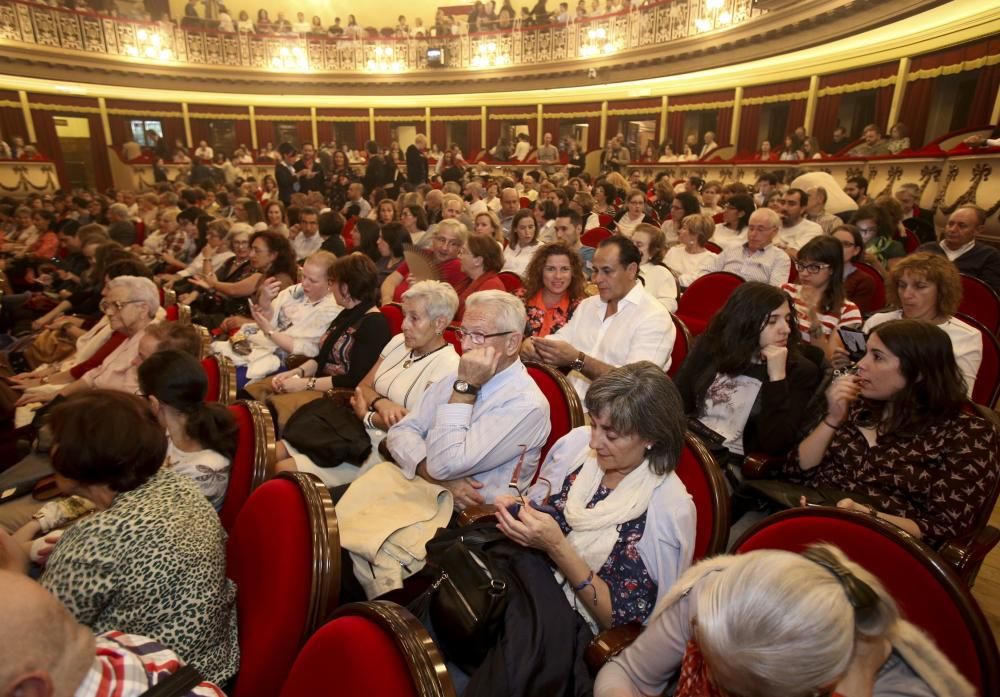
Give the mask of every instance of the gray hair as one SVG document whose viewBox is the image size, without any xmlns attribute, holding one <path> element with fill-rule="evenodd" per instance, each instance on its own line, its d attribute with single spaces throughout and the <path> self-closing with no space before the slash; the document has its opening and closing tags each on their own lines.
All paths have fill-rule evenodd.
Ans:
<svg viewBox="0 0 1000 697">
<path fill-rule="evenodd" d="M 765 222 L 771 227 L 776 230 L 780 230 L 782 226 L 782 220 L 779 214 L 775 211 L 766 207 L 759 208 L 751 214 L 750 218 L 758 217 L 759 218 L 766 218 Z"/>
<path fill-rule="evenodd" d="M 872 612 L 856 613 L 840 579 L 833 571 L 802 555 L 782 550 L 761 550 L 728 557 L 718 557 L 693 567 L 678 581 L 660 606 L 675 603 L 682 589 L 701 579 L 697 602 L 697 640 L 719 688 L 748 697 L 807 697 L 819 687 L 835 682 L 848 669 L 858 638 L 892 638 L 900 618 L 895 602 L 875 576 L 848 559 L 838 548 L 828 545 L 812 545 L 813 551 L 829 557 L 871 588 L 879 598 Z"/>
<path fill-rule="evenodd" d="M 920 188 L 919 184 L 912 182 L 906 182 L 899 185 L 897 191 L 902 190 L 908 191 L 913 195 L 918 198 L 920 197 Z"/>
<path fill-rule="evenodd" d="M 463 244 L 467 242 L 469 234 L 468 228 L 460 220 L 448 218 L 440 221 L 437 226 L 436 231 L 439 232 L 447 229 L 449 231 L 454 233 L 461 240 Z"/>
<path fill-rule="evenodd" d="M 230 242 L 238 236 L 243 235 L 252 236 L 254 233 L 254 228 L 250 224 L 242 222 L 235 222 L 230 226 L 226 241 Z"/>
<path fill-rule="evenodd" d="M 148 278 L 133 276 L 119 276 L 108 281 L 108 292 L 119 287 L 126 289 L 131 300 L 146 302 L 150 318 L 155 317 L 157 311 L 160 307 L 160 298 L 159 291 L 154 283 Z"/>
<path fill-rule="evenodd" d="M 446 324 L 451 323 L 459 305 L 459 300 L 456 292 L 450 284 L 434 280 L 426 280 L 415 284 L 402 294 L 402 300 L 424 300 L 427 314 L 431 320 L 443 319 Z"/>
<path fill-rule="evenodd" d="M 640 361 L 613 369 L 593 381 L 586 394 L 585 403 L 589 412 L 610 420 L 612 428 L 621 434 L 636 434 L 653 443 L 647 453 L 650 470 L 659 475 L 669 474 L 676 468 L 683 447 L 686 428 L 683 403 L 677 388 L 661 368 L 648 361 Z"/>
<path fill-rule="evenodd" d="M 502 332 L 514 332 L 523 334 L 527 321 L 526 311 L 523 303 L 519 298 L 505 291 L 495 290 L 486 290 L 473 293 L 465 300 L 466 314 L 472 309 L 479 308 L 494 318 L 493 322 L 495 331 Z"/>
<path fill-rule="evenodd" d="M 128 206 L 122 203 L 114 203 L 108 209 L 108 215 L 123 220 L 127 220 L 129 216 Z"/>
</svg>

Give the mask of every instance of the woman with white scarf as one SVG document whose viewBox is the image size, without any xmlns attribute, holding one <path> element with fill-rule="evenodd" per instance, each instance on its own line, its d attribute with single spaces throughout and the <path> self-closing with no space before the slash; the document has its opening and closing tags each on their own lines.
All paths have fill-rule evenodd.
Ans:
<svg viewBox="0 0 1000 697">
<path fill-rule="evenodd" d="M 544 551 L 554 563 L 556 578 L 563 586 L 567 599 L 595 632 L 634 621 L 645 622 L 658 601 L 691 564 L 696 530 L 695 504 L 674 471 L 683 446 L 686 426 L 679 394 L 670 379 L 654 364 L 643 361 L 614 369 L 593 382 L 585 398 L 592 425 L 573 430 L 554 445 L 542 466 L 539 482 L 527 494 L 533 505 L 522 506 L 515 517 L 507 508 L 520 501 L 506 496 L 497 499 L 499 529 L 515 542 Z M 553 492 L 546 500 L 551 514 L 535 507 L 544 494 L 549 481 Z"/>
</svg>

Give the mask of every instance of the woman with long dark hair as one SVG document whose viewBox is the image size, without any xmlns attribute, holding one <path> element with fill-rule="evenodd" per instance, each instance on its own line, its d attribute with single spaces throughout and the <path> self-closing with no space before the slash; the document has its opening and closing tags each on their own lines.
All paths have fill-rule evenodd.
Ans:
<svg viewBox="0 0 1000 697">
<path fill-rule="evenodd" d="M 795 444 L 806 408 L 822 377 L 819 366 L 804 353 L 791 299 L 785 292 L 768 284 L 749 281 L 737 288 L 694 345 L 675 378 L 687 414 L 721 436 L 725 450 L 738 458 L 752 451 L 774 455 L 784 454 Z"/>
<path fill-rule="evenodd" d="M 359 218 L 356 222 L 350 233 L 352 240 L 352 251 L 361 252 L 370 258 L 375 263 L 382 257 L 378 249 L 379 226 L 375 221 L 364 218 Z"/>
<path fill-rule="evenodd" d="M 399 223 L 394 222 L 382 226 L 378 236 L 377 245 L 380 257 L 376 262 L 379 278 L 379 286 L 403 262 L 404 246 L 411 243 L 409 235 Z"/>
<path fill-rule="evenodd" d="M 852 300 L 865 314 L 882 309 L 874 305 L 877 290 L 875 282 L 868 274 L 858 272 L 855 263 L 864 261 L 865 247 L 863 239 L 860 232 L 855 225 L 842 224 L 834 227 L 831 231 L 831 236 L 839 241 L 843 250 L 844 259 L 843 263 L 844 293 L 847 299 Z"/>
<path fill-rule="evenodd" d="M 577 252 L 560 242 L 555 242 L 541 248 L 532 259 L 524 273 L 524 286 L 514 293 L 523 300 L 527 314 L 525 337 L 544 337 L 555 332 L 568 322 L 577 306 L 583 298 L 586 282 L 581 258 Z"/>
</svg>

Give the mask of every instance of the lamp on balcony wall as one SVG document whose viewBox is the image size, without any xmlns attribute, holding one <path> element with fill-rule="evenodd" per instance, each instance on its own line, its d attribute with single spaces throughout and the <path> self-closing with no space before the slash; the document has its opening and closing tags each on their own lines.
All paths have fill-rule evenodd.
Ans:
<svg viewBox="0 0 1000 697">
<path fill-rule="evenodd" d="M 164 38 L 157 32 L 141 28 L 135 33 L 136 45 L 126 47 L 125 51 L 130 57 L 144 58 L 166 61 L 173 59 L 173 54 L 172 50 L 164 45 Z"/>
<path fill-rule="evenodd" d="M 374 58 L 367 60 L 366 67 L 367 72 L 380 73 L 397 73 L 403 71 L 405 67 L 404 63 L 399 58 L 395 49 L 391 46 L 376 46 L 374 49 Z"/>
<path fill-rule="evenodd" d="M 610 39 L 607 30 L 602 27 L 594 29 L 588 29 L 585 41 L 580 48 L 580 53 L 581 57 L 592 57 L 600 55 L 607 55 L 613 53 L 618 50 L 618 46 Z"/>
<path fill-rule="evenodd" d="M 511 60 L 509 56 L 501 52 L 494 41 L 485 41 L 479 43 L 471 60 L 471 65 L 478 68 L 495 67 L 501 67 L 510 64 Z"/>
<path fill-rule="evenodd" d="M 705 12 L 703 16 L 694 21 L 696 31 L 703 33 L 717 28 L 730 25 L 733 20 L 732 12 L 726 8 L 726 0 L 705 0 L 704 5 Z"/>
<path fill-rule="evenodd" d="M 281 46 L 271 60 L 271 68 L 276 70 L 287 71 L 304 71 L 309 69 L 308 61 L 304 50 L 299 46 Z"/>
</svg>

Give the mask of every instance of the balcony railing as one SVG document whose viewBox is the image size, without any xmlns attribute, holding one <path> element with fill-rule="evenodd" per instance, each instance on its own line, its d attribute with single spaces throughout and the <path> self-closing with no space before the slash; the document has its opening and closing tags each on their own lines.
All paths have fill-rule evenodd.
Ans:
<svg viewBox="0 0 1000 697">
<path fill-rule="evenodd" d="M 443 49 L 442 63 L 444 68 L 482 70 L 490 68 L 589 59 L 666 43 L 735 26 L 763 13 L 753 7 L 753 0 L 666 0 L 630 10 L 574 22 L 513 30 L 434 37 L 396 38 L 391 37 L 341 38 L 321 34 L 276 35 L 184 28 L 169 22 L 145 22 L 18 1 L 0 0 L 0 42 L 17 42 L 111 57 L 148 64 L 230 67 L 281 72 L 352 72 L 397 73 L 435 69 L 428 65 L 428 49 Z"/>
</svg>

